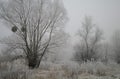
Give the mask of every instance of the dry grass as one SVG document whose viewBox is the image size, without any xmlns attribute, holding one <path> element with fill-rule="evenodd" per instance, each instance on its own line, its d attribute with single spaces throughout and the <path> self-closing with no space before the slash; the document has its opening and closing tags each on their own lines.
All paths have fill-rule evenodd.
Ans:
<svg viewBox="0 0 120 79">
<path fill-rule="evenodd" d="M 117 64 L 110 64 L 106 65 L 101 62 L 90 62 L 84 63 L 80 65 L 77 64 L 73 62 L 68 63 L 66 62 L 67 63 L 56 64 L 50 63 L 52 64 L 48 63 L 42 64 L 40 68 L 32 70 L 26 69 L 28 68 L 24 66 L 17 63 L 11 64 L 15 66 L 11 66 L 10 63 L 2 63 L 0 66 L 0 79 L 119 79 L 120 77 L 120 66 Z"/>
</svg>

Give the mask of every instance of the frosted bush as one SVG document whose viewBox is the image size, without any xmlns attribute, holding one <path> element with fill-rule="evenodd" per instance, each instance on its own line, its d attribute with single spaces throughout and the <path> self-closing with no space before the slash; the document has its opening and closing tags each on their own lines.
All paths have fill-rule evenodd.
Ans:
<svg viewBox="0 0 120 79">
<path fill-rule="evenodd" d="M 83 74 L 81 73 L 86 73 L 98 75 L 102 76 L 106 75 L 107 68 L 108 69 L 110 68 L 108 67 L 104 64 L 101 62 L 85 62 L 87 63 L 82 63 L 80 66 L 80 73 Z"/>
<path fill-rule="evenodd" d="M 12 70 L 19 70 L 17 71 L 21 70 L 19 71 L 24 71 L 28 70 L 28 65 L 27 67 L 26 63 L 24 59 L 17 59 L 19 60 L 15 60 L 12 64 Z"/>
<path fill-rule="evenodd" d="M 93 62 L 89 62 L 85 63 L 82 63 L 80 66 L 80 73 L 88 73 L 93 74 L 94 73 L 94 69 L 96 64 Z"/>
<path fill-rule="evenodd" d="M 0 72 L 9 70 L 10 66 L 9 63 L 5 62 L 1 63 L 0 64 Z"/>
<path fill-rule="evenodd" d="M 45 61 L 45 62 L 42 61 L 40 65 L 40 69 L 45 70 L 49 70 L 52 65 L 52 63 L 50 62 Z"/>
<path fill-rule="evenodd" d="M 20 59 L 21 60 L 17 60 L 9 62 L 2 62 L 0 65 L 0 79 L 27 79 L 27 75 L 26 71 L 28 70 L 27 66 L 25 65 L 25 61 L 24 61 Z"/>
<path fill-rule="evenodd" d="M 68 79 L 77 79 L 78 78 L 79 68 L 79 64 L 75 62 L 71 61 L 67 61 L 62 63 L 62 68 L 64 71 L 65 72 L 64 77 L 66 77 Z"/>
<path fill-rule="evenodd" d="M 1 79 L 27 79 L 27 77 L 26 72 L 20 71 L 9 71 L 1 73 L 0 78 Z"/>
<path fill-rule="evenodd" d="M 107 71 L 108 69 L 109 71 L 109 67 L 104 64 L 101 62 L 97 62 L 95 68 L 95 72 L 93 72 L 97 75 L 101 76 L 105 76 Z"/>
<path fill-rule="evenodd" d="M 0 70 L 0 79 L 27 79 L 26 70 L 23 69 L 25 68 L 21 65 L 18 65 L 15 67 L 16 64 L 7 62 L 8 63 L 3 63 L 4 68 L 1 72 Z M 24 70 L 24 71 L 23 72 L 23 70 Z"/>
<path fill-rule="evenodd" d="M 79 72 L 79 64 L 75 62 L 71 61 L 66 61 L 68 62 L 64 62 L 63 65 L 64 69 L 70 72 L 77 72 L 75 73 Z"/>
</svg>

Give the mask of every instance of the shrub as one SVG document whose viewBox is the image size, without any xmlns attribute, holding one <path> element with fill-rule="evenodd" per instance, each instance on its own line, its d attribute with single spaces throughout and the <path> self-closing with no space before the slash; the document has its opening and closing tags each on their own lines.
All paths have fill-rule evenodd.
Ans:
<svg viewBox="0 0 120 79">
<path fill-rule="evenodd" d="M 2 72 L 0 78 L 1 79 L 27 79 L 27 77 L 26 72 L 20 71 L 5 71 L 7 72 Z"/>
<path fill-rule="evenodd" d="M 87 73 L 96 75 L 101 76 L 105 76 L 107 71 L 109 67 L 108 67 L 104 64 L 101 62 L 84 62 L 86 63 L 82 63 L 80 66 L 80 73 L 82 74 L 83 73 Z"/>
</svg>

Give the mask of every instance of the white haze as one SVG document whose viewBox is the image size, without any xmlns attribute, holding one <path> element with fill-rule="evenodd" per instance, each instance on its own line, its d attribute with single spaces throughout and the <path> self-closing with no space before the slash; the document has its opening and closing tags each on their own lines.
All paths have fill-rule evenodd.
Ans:
<svg viewBox="0 0 120 79">
<path fill-rule="evenodd" d="M 111 36 L 116 29 L 120 29 L 120 21 L 119 23 L 120 19 L 120 0 L 63 0 L 63 2 L 68 14 L 68 19 L 69 17 L 68 23 L 66 25 L 65 31 L 71 35 L 72 36 L 71 40 L 72 38 L 72 43 L 73 45 L 76 41 L 77 40 L 75 35 L 78 29 L 80 29 L 81 23 L 83 20 L 85 15 L 93 17 L 92 18 L 94 23 L 96 24 L 103 30 L 104 34 L 104 38 L 107 40 L 109 40 Z M 0 20 L 0 39 L 6 36 L 9 36 L 11 33 Z M 72 48 L 70 47 L 67 48 L 65 58 L 67 57 L 70 58 L 72 50 L 68 48 Z M 1 48 L 3 46 L 1 45 L 0 45 Z"/>
<path fill-rule="evenodd" d="M 73 36 L 74 36 L 77 30 L 80 29 L 81 23 L 84 18 L 84 16 L 91 16 L 93 20 L 93 22 L 99 26 L 104 32 L 104 35 L 105 39 L 109 40 L 112 34 L 116 29 L 120 29 L 120 0 L 64 0 L 65 8 L 66 8 L 68 13 L 69 21 L 67 24 L 67 26 L 66 31 L 72 35 Z"/>
</svg>

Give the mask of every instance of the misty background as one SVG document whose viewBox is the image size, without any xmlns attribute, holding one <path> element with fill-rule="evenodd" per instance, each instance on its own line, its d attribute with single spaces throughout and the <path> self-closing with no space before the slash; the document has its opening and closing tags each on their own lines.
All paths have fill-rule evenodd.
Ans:
<svg viewBox="0 0 120 79">
<path fill-rule="evenodd" d="M 103 30 L 105 39 L 109 40 L 110 36 L 112 35 L 115 30 L 120 29 L 120 15 L 119 17 L 120 11 L 120 0 L 64 0 L 65 7 L 66 7 L 69 19 L 68 23 L 67 24 L 66 31 L 72 35 L 74 37 L 75 34 L 78 29 L 80 29 L 82 20 L 83 20 L 84 16 L 86 16 L 87 15 L 92 17 L 94 23 L 98 25 L 96 26 L 98 26 Z"/>
<path fill-rule="evenodd" d="M 120 29 L 120 15 L 119 17 L 120 11 L 120 0 L 63 0 L 64 6 L 66 8 L 68 16 L 68 21 L 65 28 L 65 32 L 70 33 L 68 34 L 72 37 L 70 37 L 69 41 L 71 45 L 66 47 L 67 48 L 66 52 L 67 51 L 66 55 L 64 55 L 64 58 L 68 57 L 69 59 L 72 55 L 73 50 L 72 48 L 74 44 L 78 42 L 78 40 L 76 36 L 77 31 L 81 28 L 81 24 L 85 16 L 91 16 L 92 18 L 93 23 L 94 23 L 103 31 L 104 35 L 104 41 L 105 39 L 108 43 L 108 41 L 112 41 L 110 39 L 113 34 L 113 32 L 119 29 Z M 12 33 L 9 29 L 5 27 L 5 26 L 2 22 L 1 20 L 0 22 L 0 39 L 7 36 L 11 35 Z M 0 45 L 1 48 L 4 45 Z"/>
</svg>

